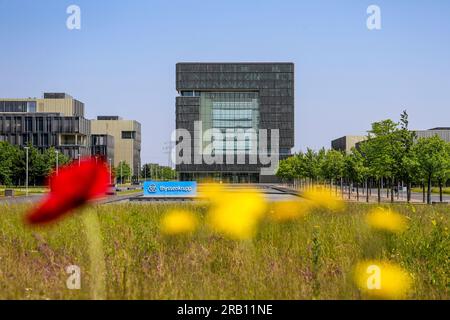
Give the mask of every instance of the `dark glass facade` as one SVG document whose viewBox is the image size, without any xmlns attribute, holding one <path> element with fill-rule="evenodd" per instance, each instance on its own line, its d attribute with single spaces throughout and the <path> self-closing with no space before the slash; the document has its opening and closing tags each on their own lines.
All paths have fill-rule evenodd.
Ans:
<svg viewBox="0 0 450 320">
<path fill-rule="evenodd" d="M 108 163 L 114 164 L 114 137 L 109 135 L 91 135 L 91 152 L 92 156 L 101 158 Z"/>
<path fill-rule="evenodd" d="M 202 132 L 208 129 L 217 129 L 223 132 L 242 129 L 253 129 L 257 132 L 261 129 L 278 129 L 280 138 L 279 143 L 280 159 L 289 155 L 294 145 L 294 63 L 179 63 L 176 67 L 176 88 L 180 95 L 176 99 L 176 129 L 187 129 L 194 138 L 194 121 L 202 121 Z M 194 164 L 194 153 L 190 164 L 177 164 L 177 170 L 181 180 L 195 180 L 205 178 L 235 182 L 271 182 L 276 181 L 275 177 L 261 174 L 262 163 L 252 164 L 246 160 L 245 164 Z M 214 141 L 213 146 L 215 152 L 226 154 L 230 152 L 248 154 L 257 141 L 250 139 L 242 140 L 236 139 L 233 144 L 226 144 L 222 141 Z M 192 140 L 192 150 L 194 150 L 194 140 Z"/>
<path fill-rule="evenodd" d="M 79 155 L 84 156 L 90 155 L 90 142 L 88 138 L 90 134 L 90 121 L 82 117 L 68 117 L 57 114 L 49 113 L 0 113 L 0 141 L 5 141 L 15 145 L 25 146 L 31 144 L 40 150 L 44 150 L 51 147 L 55 147 L 72 159 L 76 159 Z"/>
</svg>

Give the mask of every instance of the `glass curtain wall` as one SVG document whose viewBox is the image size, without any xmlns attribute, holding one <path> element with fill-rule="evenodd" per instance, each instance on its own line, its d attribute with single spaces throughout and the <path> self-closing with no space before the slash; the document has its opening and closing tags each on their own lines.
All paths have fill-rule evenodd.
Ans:
<svg viewBox="0 0 450 320">
<path fill-rule="evenodd" d="M 257 92 L 202 92 L 200 96 L 200 118 L 202 122 L 203 135 L 207 129 L 218 129 L 222 134 L 223 139 L 212 138 L 213 150 L 214 154 L 250 154 L 252 149 L 257 150 L 258 133 L 259 125 L 259 98 Z M 203 149 L 212 142 L 210 141 L 203 141 Z M 254 130 L 255 135 L 248 134 L 250 129 Z"/>
</svg>

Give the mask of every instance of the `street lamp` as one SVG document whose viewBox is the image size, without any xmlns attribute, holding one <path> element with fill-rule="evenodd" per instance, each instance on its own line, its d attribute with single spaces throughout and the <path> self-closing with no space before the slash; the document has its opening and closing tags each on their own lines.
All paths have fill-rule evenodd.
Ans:
<svg viewBox="0 0 450 320">
<path fill-rule="evenodd" d="M 112 184 L 112 159 L 110 158 L 108 158 L 109 163 L 110 179 L 110 184 Z"/>
<path fill-rule="evenodd" d="M 28 178 L 29 180 L 28 174 L 28 170 L 29 170 L 28 166 L 29 154 L 28 156 L 29 152 L 28 154 L 29 151 L 29 147 L 24 147 L 24 148 L 26 151 L 26 178 L 25 182 L 26 186 L 26 196 L 28 197 L 29 192 L 28 189 Z"/>
<path fill-rule="evenodd" d="M 121 161 L 120 165 L 121 179 L 121 183 L 123 186 L 123 171 L 122 167 L 123 165 L 123 161 Z"/>
<path fill-rule="evenodd" d="M 56 174 L 58 177 L 59 169 L 59 151 L 57 150 L 55 150 L 56 156 Z"/>
<path fill-rule="evenodd" d="M 81 155 L 78 151 L 78 163 L 80 167 L 81 165 Z"/>
</svg>

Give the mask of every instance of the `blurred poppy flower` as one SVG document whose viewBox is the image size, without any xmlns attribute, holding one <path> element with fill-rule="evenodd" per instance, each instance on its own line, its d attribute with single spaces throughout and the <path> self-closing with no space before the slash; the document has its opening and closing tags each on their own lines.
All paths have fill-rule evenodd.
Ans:
<svg viewBox="0 0 450 320">
<path fill-rule="evenodd" d="M 81 206 L 90 201 L 105 195 L 109 184 L 109 170 L 106 164 L 102 161 L 97 161 L 94 159 L 87 158 L 69 165 L 60 169 L 58 175 L 54 174 L 49 179 L 50 192 L 46 198 L 33 210 L 26 216 L 26 221 L 32 224 L 48 223 Z"/>
</svg>

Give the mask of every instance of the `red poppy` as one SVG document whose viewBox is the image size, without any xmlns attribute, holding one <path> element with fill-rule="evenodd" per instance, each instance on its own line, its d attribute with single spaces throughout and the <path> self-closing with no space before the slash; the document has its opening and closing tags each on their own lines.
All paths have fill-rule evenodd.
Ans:
<svg viewBox="0 0 450 320">
<path fill-rule="evenodd" d="M 26 220 L 32 224 L 48 223 L 77 208 L 92 200 L 105 195 L 108 188 L 109 180 L 109 170 L 106 164 L 102 161 L 97 161 L 94 159 L 84 159 L 79 162 L 77 161 L 65 167 L 60 169 L 58 175 L 54 174 L 50 179 L 50 192 L 40 205 L 29 214 L 27 215 Z"/>
</svg>

